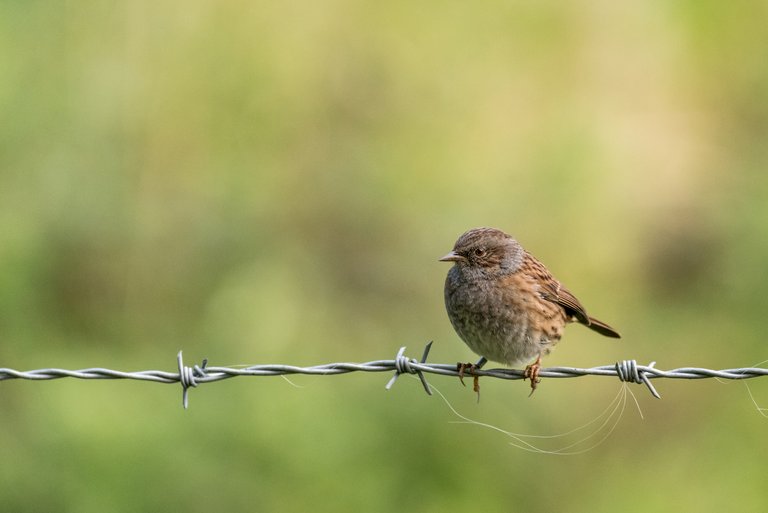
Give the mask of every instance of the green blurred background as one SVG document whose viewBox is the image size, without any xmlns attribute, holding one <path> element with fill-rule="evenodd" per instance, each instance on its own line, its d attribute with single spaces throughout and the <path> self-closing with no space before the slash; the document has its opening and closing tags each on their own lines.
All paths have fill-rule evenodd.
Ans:
<svg viewBox="0 0 768 513">
<path fill-rule="evenodd" d="M 174 370 L 180 348 L 189 363 L 208 358 L 213 365 L 288 363 L 299 365 L 392 358 L 402 344 L 414 358 L 431 339 L 433 363 L 476 359 L 455 335 L 443 310 L 442 289 L 448 266 L 437 261 L 467 227 L 493 225 L 513 234 L 577 294 L 592 314 L 616 326 L 625 337 L 616 343 L 574 326 L 544 365 L 595 366 L 631 358 L 660 366 L 749 367 L 768 358 L 763 338 L 768 292 L 768 69 L 765 1 L 561 2 L 146 1 L 130 2 L 1 2 L 0 7 L 0 366 L 23 370 L 47 367 Z M 634 385 L 645 419 L 631 407 L 605 443 L 581 455 L 557 457 L 520 451 L 498 432 L 460 423 L 440 398 L 426 396 L 417 381 L 403 378 L 387 393 L 385 375 L 235 379 L 192 390 L 190 410 L 182 411 L 180 387 L 130 381 L 0 382 L 0 501 L 3 511 L 121 512 L 156 511 L 511 511 L 663 511 L 684 500 L 688 510 L 767 509 L 767 421 L 752 403 L 743 382 L 657 380 L 661 402 Z M 433 376 L 429 379 L 463 415 L 512 431 L 549 435 L 565 432 L 599 415 L 622 386 L 612 378 L 545 380 L 531 400 L 525 383 L 484 379 L 481 403 L 455 380 Z M 759 405 L 768 406 L 768 384 L 755 379 L 750 386 Z"/>
</svg>

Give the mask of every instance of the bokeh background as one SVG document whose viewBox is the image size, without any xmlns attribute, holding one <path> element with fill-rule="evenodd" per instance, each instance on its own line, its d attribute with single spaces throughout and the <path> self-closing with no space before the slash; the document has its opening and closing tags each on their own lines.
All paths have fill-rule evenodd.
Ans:
<svg viewBox="0 0 768 513">
<path fill-rule="evenodd" d="M 768 359 L 764 335 L 768 289 L 768 69 L 765 1 L 442 2 L 137 0 L 130 2 L 1 2 L 0 7 L 0 366 L 24 370 L 48 367 L 175 370 L 175 353 L 182 348 L 189 363 L 207 358 L 215 365 L 286 363 L 299 365 L 392 358 L 402 344 L 415 357 L 433 339 L 432 362 L 475 360 L 453 332 L 443 311 L 442 288 L 447 265 L 437 262 L 466 228 L 490 224 L 510 232 L 553 270 L 596 316 L 619 328 L 625 338 L 614 342 L 575 325 L 545 365 L 595 366 L 631 358 L 665 367 L 747 367 Z M 498 431 L 461 423 L 440 398 L 426 396 L 417 381 L 404 378 L 385 392 L 386 374 L 235 379 L 193 389 L 190 410 L 182 411 L 180 387 L 130 381 L 0 382 L 0 502 L 4 511 L 118 512 L 159 511 L 510 511 L 659 511 L 683 502 L 689 510 L 718 511 L 738 505 L 753 512 L 768 507 L 766 452 L 768 384 L 752 380 L 753 404 L 743 382 L 657 380 L 661 402 L 634 385 L 644 417 L 631 404 L 605 442 L 577 456 L 541 455 L 517 449 Z M 451 378 L 429 378 L 460 414 L 511 431 L 544 435 L 562 434 L 597 417 L 622 388 L 616 379 L 545 380 L 532 399 L 525 383 L 484 379 L 482 401 Z M 574 434 L 534 444 L 556 450 L 580 439 Z"/>
</svg>

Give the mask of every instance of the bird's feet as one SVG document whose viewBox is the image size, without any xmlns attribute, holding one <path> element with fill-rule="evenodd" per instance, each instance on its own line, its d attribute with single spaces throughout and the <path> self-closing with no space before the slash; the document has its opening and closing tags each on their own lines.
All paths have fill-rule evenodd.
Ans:
<svg viewBox="0 0 768 513">
<path fill-rule="evenodd" d="M 473 391 L 479 394 L 479 376 L 474 373 L 479 367 L 472 363 L 457 363 L 457 371 L 462 385 L 466 386 L 463 380 L 465 373 L 473 377 Z"/>
<path fill-rule="evenodd" d="M 531 383 L 531 392 L 528 396 L 532 395 L 540 381 L 539 377 L 541 357 L 539 356 L 533 364 L 526 366 L 523 379 L 530 379 Z"/>
<path fill-rule="evenodd" d="M 466 386 L 463 379 L 466 372 L 473 377 L 473 390 L 477 395 L 478 401 L 479 403 L 480 394 L 479 377 L 476 373 L 477 370 L 481 368 L 485 361 L 481 360 L 478 364 L 468 363 L 457 363 L 457 371 L 462 385 Z"/>
</svg>

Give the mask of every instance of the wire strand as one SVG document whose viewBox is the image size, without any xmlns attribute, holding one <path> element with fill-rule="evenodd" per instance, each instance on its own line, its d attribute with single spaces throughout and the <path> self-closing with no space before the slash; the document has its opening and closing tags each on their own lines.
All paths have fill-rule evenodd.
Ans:
<svg viewBox="0 0 768 513">
<path fill-rule="evenodd" d="M 456 364 L 426 363 L 432 341 L 425 348 L 421 360 L 405 357 L 405 347 L 401 347 L 393 360 L 378 360 L 362 363 L 339 362 L 306 367 L 281 364 L 255 365 L 243 368 L 208 366 L 205 359 L 201 365 L 184 366 L 181 350 L 177 356 L 178 372 L 151 370 L 129 372 L 100 368 L 73 370 L 55 368 L 21 371 L 8 368 L 0 368 L 0 381 L 15 379 L 38 380 L 50 380 L 66 378 L 85 379 L 125 379 L 156 382 L 166 384 L 181 383 L 183 391 L 183 406 L 188 408 L 188 390 L 199 385 L 237 377 L 282 376 L 296 374 L 327 376 L 359 372 L 395 372 L 385 387 L 390 389 L 401 374 L 416 374 L 427 394 L 433 394 L 424 374 L 432 374 L 456 377 L 461 375 Z M 693 367 L 685 367 L 669 370 L 656 369 L 654 361 L 647 365 L 638 365 L 635 360 L 624 360 L 614 364 L 589 368 L 563 367 L 542 368 L 539 373 L 540 378 L 571 378 L 587 376 L 603 376 L 617 378 L 621 381 L 644 384 L 657 399 L 661 397 L 650 381 L 658 379 L 705 379 L 712 378 L 739 380 L 768 376 L 768 368 L 756 367 L 734 368 L 717 370 Z M 495 368 L 493 369 L 474 369 L 471 374 L 483 377 L 511 380 L 524 379 L 524 370 L 517 369 Z"/>
</svg>

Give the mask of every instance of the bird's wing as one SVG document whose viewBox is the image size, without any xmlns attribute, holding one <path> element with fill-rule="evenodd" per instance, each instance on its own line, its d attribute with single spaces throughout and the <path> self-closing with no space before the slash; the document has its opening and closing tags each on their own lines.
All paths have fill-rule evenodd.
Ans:
<svg viewBox="0 0 768 513">
<path fill-rule="evenodd" d="M 558 281 L 552 275 L 543 264 L 530 254 L 526 254 L 525 263 L 535 277 L 540 286 L 539 292 L 542 298 L 557 304 L 564 308 L 567 314 L 574 317 L 581 323 L 586 325 L 590 325 L 590 319 L 584 308 L 575 296 Z"/>
<path fill-rule="evenodd" d="M 545 284 L 541 293 L 542 297 L 561 306 L 565 309 L 567 314 L 576 318 L 581 324 L 589 325 L 591 321 L 584 308 L 576 298 L 555 279 L 553 282 Z M 552 287 L 556 284 L 556 288 Z"/>
</svg>

